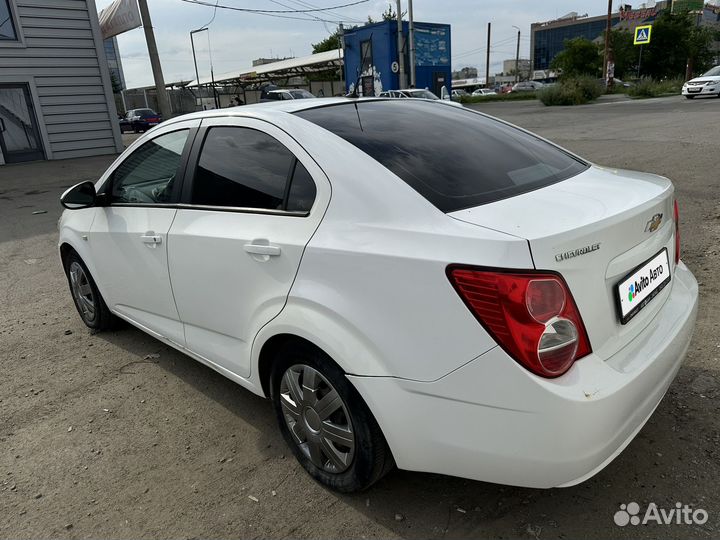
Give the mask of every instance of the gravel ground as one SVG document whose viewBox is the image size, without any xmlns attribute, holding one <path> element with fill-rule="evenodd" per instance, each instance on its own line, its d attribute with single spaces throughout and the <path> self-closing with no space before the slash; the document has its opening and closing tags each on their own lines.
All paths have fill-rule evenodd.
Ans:
<svg viewBox="0 0 720 540">
<path fill-rule="evenodd" d="M 577 487 L 548 490 L 521 489 L 434 475 L 395 471 L 366 493 L 349 496 L 333 494 L 314 483 L 296 464 L 279 435 L 269 403 L 243 390 L 219 375 L 129 326 L 110 333 L 90 335 L 76 314 L 56 255 L 58 196 L 65 187 L 84 179 L 95 179 L 113 157 L 0 167 L 0 412 L 0 538 L 118 538 L 267 537 L 278 538 L 607 538 L 708 538 L 720 536 L 718 382 L 720 339 L 717 270 L 720 257 L 720 207 L 718 199 L 720 100 L 686 100 L 679 98 L 607 103 L 571 108 L 545 108 L 535 103 L 487 104 L 477 108 L 527 127 L 596 162 L 663 174 L 676 181 L 682 217 L 683 257 L 700 281 L 701 303 L 696 332 L 687 359 L 664 401 L 633 443 L 601 473 Z M 612 517 L 622 504 L 634 502 L 672 508 L 677 501 L 707 510 L 710 519 L 703 525 L 655 525 L 616 527 Z"/>
</svg>

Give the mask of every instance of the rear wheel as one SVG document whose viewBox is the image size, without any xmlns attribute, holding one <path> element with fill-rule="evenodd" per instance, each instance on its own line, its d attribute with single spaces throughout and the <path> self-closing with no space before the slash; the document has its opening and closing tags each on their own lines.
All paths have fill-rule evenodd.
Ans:
<svg viewBox="0 0 720 540">
<path fill-rule="evenodd" d="M 86 326 L 95 331 L 110 329 L 114 323 L 114 317 L 109 310 L 85 264 L 76 252 L 72 251 L 66 257 L 64 261 L 65 270 L 73 300 L 80 316 Z"/>
<path fill-rule="evenodd" d="M 392 457 L 379 427 L 363 400 L 334 362 L 320 351 L 307 343 L 289 343 L 278 352 L 271 377 L 271 395 L 281 432 L 296 458 L 311 476 L 324 485 L 341 492 L 352 492 L 366 489 L 387 473 L 393 465 Z"/>
</svg>

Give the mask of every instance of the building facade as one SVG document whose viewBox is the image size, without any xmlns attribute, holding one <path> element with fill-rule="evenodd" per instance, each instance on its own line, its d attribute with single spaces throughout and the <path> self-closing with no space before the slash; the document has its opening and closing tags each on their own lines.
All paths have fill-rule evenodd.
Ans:
<svg viewBox="0 0 720 540">
<path fill-rule="evenodd" d="M 116 36 L 104 40 L 104 48 L 107 62 L 113 84 L 117 84 L 119 90 L 127 89 Z"/>
<path fill-rule="evenodd" d="M 95 0 L 0 0 L 0 164 L 43 159 L 59 159 L 117 153 L 123 150 L 107 59 L 100 32 Z"/>
<path fill-rule="evenodd" d="M 397 21 L 391 20 L 354 28 L 344 33 L 344 73 L 348 92 L 352 91 L 359 82 L 361 95 L 377 95 L 383 91 L 409 87 L 409 61 L 408 46 L 409 24 L 403 20 L 403 55 L 406 74 L 406 81 L 401 85 L 398 63 Z M 450 43 L 451 33 L 449 25 L 429 23 L 414 22 L 416 88 L 427 88 L 439 96 L 444 86 L 449 93 L 451 89 L 451 54 Z"/>
<path fill-rule="evenodd" d="M 594 16 L 580 15 L 574 12 L 559 19 L 531 24 L 531 51 L 532 71 L 549 70 L 552 61 L 558 53 L 563 50 L 565 40 L 577 38 L 583 38 L 593 41 L 603 37 L 607 24 L 607 15 Z M 623 5 L 622 9 L 612 15 L 612 29 L 624 28 L 631 29 L 642 24 L 648 24 L 655 20 L 658 14 L 668 6 L 668 2 L 657 2 L 655 6 L 648 8 L 632 9 L 630 5 Z"/>
</svg>

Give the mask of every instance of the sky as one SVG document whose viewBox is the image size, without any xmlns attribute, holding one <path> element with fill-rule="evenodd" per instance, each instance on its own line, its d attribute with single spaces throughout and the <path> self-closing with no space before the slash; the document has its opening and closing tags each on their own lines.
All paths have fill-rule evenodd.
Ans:
<svg viewBox="0 0 720 540">
<path fill-rule="evenodd" d="M 607 0 L 413 0 L 414 21 L 451 24 L 452 69 L 457 70 L 466 66 L 477 67 L 484 74 L 488 22 L 492 23 L 491 48 L 491 73 L 502 72 L 502 61 L 515 57 L 517 32 L 513 25 L 521 29 L 521 57 L 529 58 L 531 23 L 553 19 L 574 11 L 580 14 L 601 15 L 607 8 Z M 333 22 L 323 22 L 312 19 L 308 14 L 293 14 L 303 20 L 288 19 L 222 9 L 218 9 L 210 28 L 208 45 L 208 33 L 195 34 L 195 41 L 200 77 L 209 75 L 211 59 L 215 75 L 250 68 L 253 58 L 303 56 L 312 53 L 312 45 L 326 38 L 338 25 Z M 212 19 L 215 8 L 188 3 L 182 0 L 148 0 L 164 75 L 166 82 L 195 79 L 189 32 L 203 26 Z M 131 88 L 153 85 L 153 80 L 143 30 L 139 28 L 117 36 L 127 87 Z M 366 21 L 369 14 L 377 21 L 388 6 L 388 0 L 369 0 L 363 3 L 329 12 L 313 13 L 316 17 L 334 21 L 343 20 L 346 26 Z M 350 3 L 354 0 L 218 0 L 221 5 L 255 9 L 308 9 L 308 5 L 326 7 Z M 111 4 L 113 0 L 96 0 L 98 11 Z M 623 0 L 637 8 L 639 1 Z M 402 0 L 403 11 L 407 10 L 407 0 Z M 615 10 L 622 2 L 615 0 Z M 216 0 L 201 0 L 213 4 Z M 397 0 L 392 0 L 393 10 Z"/>
</svg>

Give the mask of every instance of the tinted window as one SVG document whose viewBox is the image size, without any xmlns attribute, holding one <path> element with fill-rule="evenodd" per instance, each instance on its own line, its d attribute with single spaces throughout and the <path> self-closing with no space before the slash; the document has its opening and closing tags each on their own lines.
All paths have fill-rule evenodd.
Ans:
<svg viewBox="0 0 720 540">
<path fill-rule="evenodd" d="M 316 186 L 311 176 L 304 166 L 298 161 L 297 161 L 289 191 L 287 206 L 287 211 L 309 212 L 315 199 L 316 193 Z"/>
<path fill-rule="evenodd" d="M 305 110 L 296 114 L 326 129 L 348 141 L 385 166 L 443 212 L 451 212 L 495 201 L 546 186 L 573 176 L 586 169 L 588 165 L 534 136 L 482 115 L 443 104 L 409 100 L 388 100 L 352 103 Z"/>
<path fill-rule="evenodd" d="M 163 203 L 169 202 L 189 130 L 181 130 L 156 137 L 136 150 L 120 164 L 113 174 L 111 202 L 144 204 Z"/>
<path fill-rule="evenodd" d="M 373 57 L 372 44 L 371 40 L 367 40 L 360 43 L 361 47 L 361 51 L 362 73 L 368 73 L 373 65 Z"/>
<path fill-rule="evenodd" d="M 280 143 L 269 135 L 253 129 L 233 127 L 216 127 L 209 130 L 202 149 L 195 177 L 192 198 L 192 204 L 265 209 L 282 209 L 286 185 L 294 159 L 294 155 Z"/>
<path fill-rule="evenodd" d="M 9 0 L 0 0 L 0 40 L 9 40 L 13 41 L 17 40 L 17 37 L 9 5 Z"/>
</svg>

